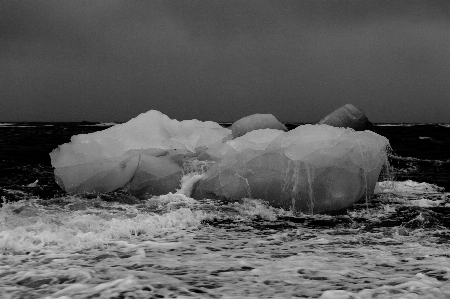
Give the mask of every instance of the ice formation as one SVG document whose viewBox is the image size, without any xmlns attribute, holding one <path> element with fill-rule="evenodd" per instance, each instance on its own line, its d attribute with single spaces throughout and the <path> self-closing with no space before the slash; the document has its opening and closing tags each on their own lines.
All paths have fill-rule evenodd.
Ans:
<svg viewBox="0 0 450 299">
<path fill-rule="evenodd" d="M 357 132 L 352 129 L 339 128 L 326 125 L 305 125 L 289 131 L 271 115 L 253 115 L 233 123 L 231 130 L 223 128 L 218 123 L 193 120 L 179 121 L 171 119 L 158 111 L 151 110 L 127 122 L 98 132 L 74 136 L 70 143 L 61 145 L 50 154 L 57 183 L 68 192 L 106 192 L 125 187 L 139 194 L 160 195 L 178 191 L 196 198 L 224 197 L 230 200 L 238 200 L 244 198 L 257 198 L 267 200 L 272 206 L 312 213 L 339 209 L 349 206 L 360 198 L 372 196 L 380 172 L 386 160 L 387 139 L 370 131 Z M 200 166 L 209 165 L 188 183 L 181 181 L 184 170 Z"/>
<path fill-rule="evenodd" d="M 205 175 L 204 179 L 195 190 L 194 198 L 209 197 L 222 197 L 235 200 L 248 197 L 267 200 L 272 206 L 312 213 L 345 208 L 361 198 L 371 196 L 381 170 L 386 160 L 387 139 L 370 131 L 357 132 L 351 129 L 338 128 L 325 125 L 305 125 L 288 132 L 268 129 L 254 131 L 223 144 L 219 149 L 215 148 L 211 155 L 216 156 L 218 161 Z"/>
<path fill-rule="evenodd" d="M 280 130 L 287 131 L 285 125 L 280 122 L 271 114 L 255 114 L 248 116 L 244 117 L 233 123 L 230 127 L 234 138 L 242 136 L 251 131 L 261 129 L 275 129 Z"/>
<path fill-rule="evenodd" d="M 150 110 L 123 124 L 116 125 L 105 130 L 89 134 L 84 134 L 73 136 L 70 143 L 61 145 L 50 154 L 52 165 L 55 169 L 55 177 L 58 184 L 68 192 L 77 193 L 85 191 L 94 192 L 107 192 L 123 187 L 127 187 L 139 193 L 149 193 L 153 195 L 158 195 L 173 192 L 179 187 L 184 157 L 200 152 L 216 143 L 222 143 L 223 139 L 230 135 L 230 130 L 224 128 L 214 122 L 205 122 L 194 120 L 176 121 L 155 110 Z"/>
<path fill-rule="evenodd" d="M 374 131 L 374 125 L 369 121 L 364 112 L 351 104 L 347 104 L 337 109 L 316 123 L 319 124 L 325 124 L 336 127 L 340 127 L 351 128 L 357 131 L 371 130 Z"/>
</svg>

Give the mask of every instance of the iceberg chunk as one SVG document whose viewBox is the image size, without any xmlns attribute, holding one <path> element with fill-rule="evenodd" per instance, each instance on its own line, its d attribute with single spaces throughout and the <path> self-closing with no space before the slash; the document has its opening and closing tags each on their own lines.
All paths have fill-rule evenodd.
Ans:
<svg viewBox="0 0 450 299">
<path fill-rule="evenodd" d="M 247 116 L 240 119 L 233 123 L 230 127 L 233 137 L 234 138 L 242 136 L 251 131 L 261 129 L 275 129 L 284 131 L 288 131 L 287 130 L 286 126 L 277 120 L 274 115 L 270 114 L 252 114 L 254 115 Z"/>
<path fill-rule="evenodd" d="M 256 198 L 266 200 L 273 206 L 309 213 L 335 210 L 347 207 L 363 197 L 368 198 L 373 194 L 376 182 L 383 166 L 387 161 L 388 140 L 374 132 L 335 127 L 325 124 L 300 126 L 286 133 L 286 128 L 271 115 L 253 115 L 233 123 L 231 130 L 223 128 L 218 123 L 193 120 L 179 121 L 171 119 L 158 111 L 151 110 L 129 121 L 98 132 L 73 136 L 70 143 L 61 145 L 50 154 L 56 180 L 61 187 L 70 193 L 89 192 L 106 192 L 126 187 L 138 194 L 160 195 L 175 191 L 180 185 L 184 169 L 194 168 L 196 162 L 208 166 L 205 173 L 197 177 L 187 189 L 195 199 L 221 197 L 231 200 L 239 200 L 243 198 Z M 347 105 L 334 117 L 336 126 L 350 126 L 367 120 L 362 112 Z"/>
<path fill-rule="evenodd" d="M 195 191 L 193 198 L 212 197 L 222 197 L 233 200 L 249 197 L 267 200 L 271 206 L 311 213 L 341 209 L 349 206 L 361 198 L 372 196 L 376 182 L 383 166 L 387 162 L 386 149 L 389 143 L 387 139 L 370 131 L 355 132 L 351 129 L 338 128 L 325 125 L 305 125 L 288 132 L 267 129 L 253 131 L 223 144 L 221 148 L 214 151 L 218 161 L 205 175 Z"/>
<path fill-rule="evenodd" d="M 364 111 L 358 108 L 351 104 L 347 104 L 337 109 L 316 123 L 319 124 L 325 124 L 336 127 L 340 127 L 351 128 L 357 131 L 361 131 L 368 130 L 375 131 L 374 125 L 369 121 L 364 112 Z"/>
<path fill-rule="evenodd" d="M 183 157 L 206 149 L 216 143 L 221 144 L 223 139 L 229 138 L 231 131 L 222 127 L 218 123 L 195 120 L 176 121 L 158 111 L 152 110 L 138 116 L 123 124 L 119 124 L 102 131 L 92 133 L 73 136 L 70 143 L 61 145 L 50 153 L 52 166 L 54 167 L 56 181 L 62 188 L 71 193 L 87 192 L 107 192 L 123 187 L 127 187 L 139 193 L 149 193 L 157 195 L 173 192 L 179 185 L 182 175 Z"/>
</svg>

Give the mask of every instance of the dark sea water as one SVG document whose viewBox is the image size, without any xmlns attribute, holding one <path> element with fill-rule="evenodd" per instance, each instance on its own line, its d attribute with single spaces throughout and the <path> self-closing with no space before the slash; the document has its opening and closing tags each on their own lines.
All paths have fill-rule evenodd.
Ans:
<svg viewBox="0 0 450 299">
<path fill-rule="evenodd" d="M 380 124 L 376 126 L 377 133 L 388 138 L 392 147 L 391 160 L 393 182 L 380 183 L 381 189 L 369 202 L 359 202 L 345 210 L 330 214 L 307 215 L 270 207 L 258 200 L 244 199 L 238 202 L 222 202 L 211 200 L 196 201 L 179 194 L 169 194 L 153 198 L 138 199 L 123 191 L 100 194 L 68 195 L 55 183 L 49 153 L 59 145 L 70 141 L 71 136 L 105 129 L 112 124 L 86 123 L 0 123 L 0 298 L 16 299 L 25 298 L 225 298 L 361 298 L 450 298 L 450 166 L 450 124 Z M 285 124 L 291 129 L 300 124 Z"/>
</svg>

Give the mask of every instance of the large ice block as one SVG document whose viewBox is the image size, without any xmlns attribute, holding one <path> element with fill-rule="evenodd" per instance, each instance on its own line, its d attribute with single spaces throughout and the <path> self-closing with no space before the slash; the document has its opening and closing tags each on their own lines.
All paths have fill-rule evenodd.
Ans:
<svg viewBox="0 0 450 299">
<path fill-rule="evenodd" d="M 182 173 L 183 157 L 206 149 L 216 143 L 221 144 L 223 139 L 231 135 L 231 131 L 222 127 L 218 123 L 194 120 L 176 121 L 155 110 L 151 110 L 138 116 L 123 124 L 116 125 L 105 130 L 89 134 L 82 134 L 73 136 L 70 143 L 63 144 L 51 152 L 51 162 L 55 170 L 56 181 L 62 188 L 69 192 L 75 193 L 87 191 L 92 192 L 108 192 L 122 187 L 126 187 L 139 193 L 147 192 L 156 195 L 172 192 L 179 186 Z"/>
<path fill-rule="evenodd" d="M 310 213 L 335 210 L 347 207 L 361 198 L 371 196 L 381 170 L 386 161 L 387 139 L 370 131 L 357 131 L 325 125 L 305 125 L 288 132 L 275 122 L 265 121 L 276 118 L 255 116 L 244 118 L 242 127 L 236 122 L 236 136 L 243 135 L 233 139 L 232 130 L 222 128 L 218 123 L 193 120 L 181 121 L 173 120 L 158 111 L 151 110 L 123 124 L 98 132 L 73 136 L 71 142 L 60 146 L 50 154 L 58 184 L 69 193 L 87 192 L 106 192 L 125 187 L 139 194 L 148 193 L 152 195 L 166 194 L 179 188 L 184 169 L 190 169 L 185 164 L 194 161 L 213 166 L 200 178 L 198 185 L 192 184 L 194 198 L 207 198 L 222 197 L 231 200 L 239 200 L 246 197 L 263 199 L 273 206 Z M 351 109 L 350 114 L 344 111 L 336 114 L 337 125 L 352 125 L 365 119 L 365 115 Z"/>
<path fill-rule="evenodd" d="M 288 132 L 267 129 L 254 131 L 223 144 L 219 149 L 215 149 L 213 155 L 217 156 L 218 162 L 206 173 L 205 178 L 196 188 L 193 198 L 214 197 L 222 197 L 232 200 L 237 200 L 246 197 L 264 199 L 272 206 L 310 213 L 335 210 L 347 207 L 363 197 L 371 197 L 380 172 L 387 159 L 386 155 L 387 139 L 370 131 L 357 132 L 351 129 L 338 128 L 325 125 L 305 125 Z"/>
</svg>

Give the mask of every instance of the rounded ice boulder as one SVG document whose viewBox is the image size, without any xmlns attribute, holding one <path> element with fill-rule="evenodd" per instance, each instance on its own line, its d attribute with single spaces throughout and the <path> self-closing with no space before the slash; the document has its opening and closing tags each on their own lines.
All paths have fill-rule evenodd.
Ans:
<svg viewBox="0 0 450 299">
<path fill-rule="evenodd" d="M 284 131 L 288 131 L 287 130 L 286 126 L 277 120 L 275 116 L 271 114 L 254 114 L 242 118 L 233 123 L 229 128 L 232 132 L 233 138 L 239 137 L 244 135 L 249 132 L 260 129 L 275 129 Z"/>
<path fill-rule="evenodd" d="M 358 108 L 351 104 L 347 104 L 337 109 L 316 123 L 319 124 L 325 124 L 330 126 L 337 127 L 351 128 L 356 131 L 360 131 L 369 130 L 374 131 L 374 125 L 370 122 L 366 116 L 364 111 Z"/>
<path fill-rule="evenodd" d="M 338 128 L 325 125 L 305 125 L 288 132 L 268 129 L 253 131 L 223 144 L 221 148 L 214 151 L 218 161 L 207 173 L 194 192 L 193 198 L 210 198 L 219 197 L 237 201 L 242 198 L 256 198 L 266 200 L 272 206 L 309 213 L 313 213 L 336 210 L 347 207 L 363 197 L 369 198 L 373 193 L 376 182 L 383 166 L 387 162 L 386 149 L 389 143 L 387 139 L 370 131 L 357 132 L 351 129 Z"/>
</svg>

